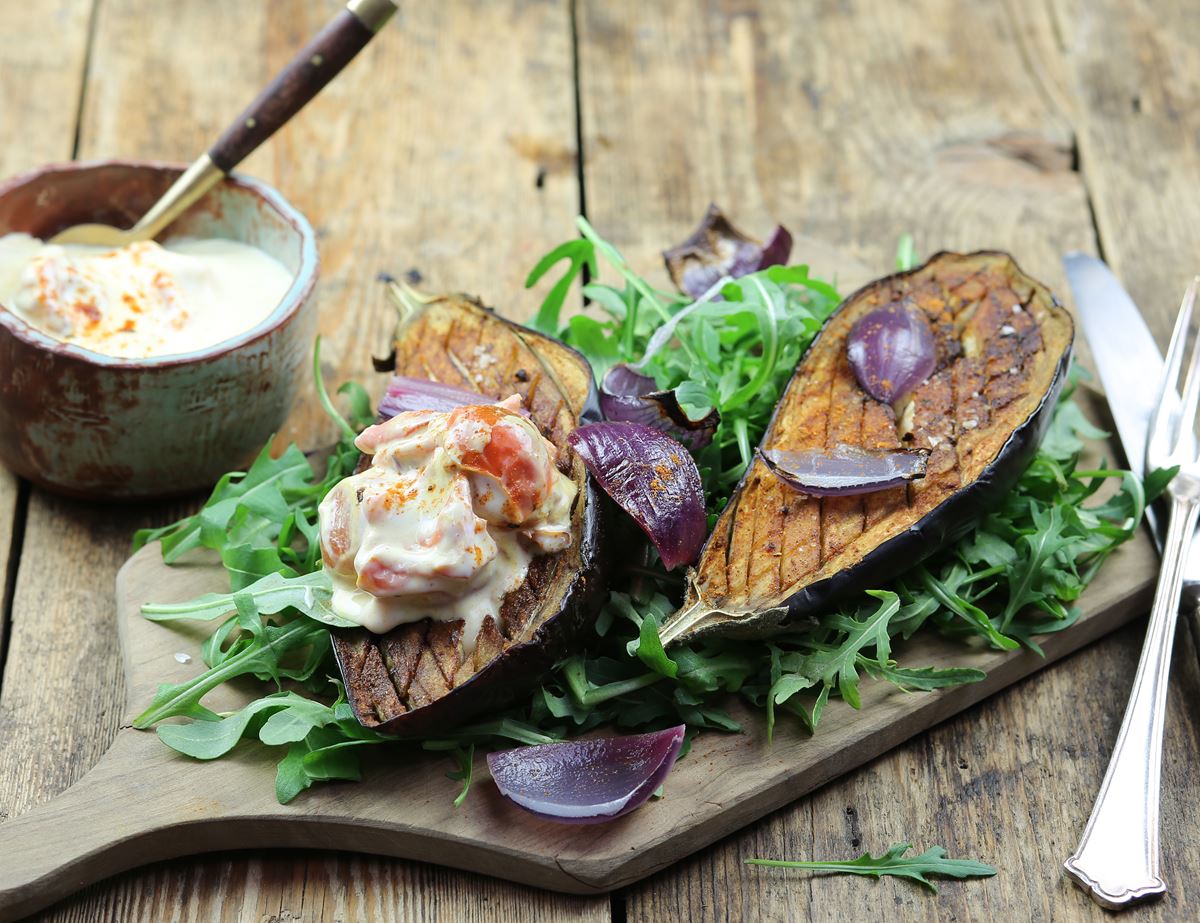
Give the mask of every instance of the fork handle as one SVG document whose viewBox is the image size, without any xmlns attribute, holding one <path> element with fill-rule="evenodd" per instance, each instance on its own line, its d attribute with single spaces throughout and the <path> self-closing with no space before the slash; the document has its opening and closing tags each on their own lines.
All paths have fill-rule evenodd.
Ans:
<svg viewBox="0 0 1200 923">
<path fill-rule="evenodd" d="M 222 172 L 228 173 L 302 108 L 355 57 L 397 9 L 392 0 L 351 0 L 310 43 L 300 50 L 253 102 L 244 110 L 208 151 L 208 157 Z"/>
<path fill-rule="evenodd" d="M 1121 728 L 1097 799 L 1077 851 L 1064 863 L 1068 873 L 1100 906 L 1119 910 L 1136 902 L 1165 894 L 1166 886 L 1159 874 L 1159 822 L 1162 744 L 1170 659 L 1182 587 L 1183 569 L 1200 511 L 1200 498 L 1173 495 L 1162 564 L 1144 646 Z"/>
</svg>

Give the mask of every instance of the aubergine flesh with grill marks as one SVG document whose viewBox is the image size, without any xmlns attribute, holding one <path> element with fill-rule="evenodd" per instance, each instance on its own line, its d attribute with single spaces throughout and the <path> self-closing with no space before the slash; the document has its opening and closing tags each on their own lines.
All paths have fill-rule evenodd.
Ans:
<svg viewBox="0 0 1200 923">
<path fill-rule="evenodd" d="M 409 314 L 396 330 L 395 369 L 401 375 L 435 382 L 480 394 L 480 405 L 520 394 L 523 411 L 557 451 L 556 469 L 574 482 L 576 490 L 570 514 L 570 545 L 563 550 L 532 556 L 523 584 L 504 595 L 496 618 L 488 614 L 474 638 L 464 638 L 465 621 L 424 619 L 400 625 L 381 635 L 359 628 L 332 629 L 333 645 L 350 704 L 362 725 L 401 736 L 442 731 L 483 712 L 499 709 L 541 678 L 568 651 L 578 632 L 593 620 L 604 591 L 602 547 L 603 510 L 600 495 L 578 456 L 568 448 L 567 437 L 577 426 L 602 419 L 592 370 L 584 358 L 558 341 L 508 321 L 466 296 L 419 297 L 408 291 Z"/>
<path fill-rule="evenodd" d="M 918 268 L 876 280 L 849 297 L 831 315 L 798 366 L 779 403 L 754 460 L 719 519 L 689 579 L 684 604 L 663 626 L 663 642 L 672 643 L 707 635 L 761 638 L 785 630 L 790 622 L 825 609 L 832 601 L 878 587 L 962 535 L 1011 489 L 1032 458 L 1050 420 L 1067 373 L 1073 342 L 1073 321 L 1048 289 L 1023 273 L 1008 254 L 987 251 L 968 254 L 940 253 Z M 892 405 L 870 395 L 857 378 L 846 346 L 859 321 L 882 309 L 894 314 L 898 304 L 927 318 L 936 353 L 931 373 Z M 764 459 L 847 446 L 870 451 L 914 451 L 926 456 L 924 476 L 886 489 L 846 496 L 807 495 L 770 470 Z M 870 390 L 891 396 L 888 388 Z"/>
</svg>

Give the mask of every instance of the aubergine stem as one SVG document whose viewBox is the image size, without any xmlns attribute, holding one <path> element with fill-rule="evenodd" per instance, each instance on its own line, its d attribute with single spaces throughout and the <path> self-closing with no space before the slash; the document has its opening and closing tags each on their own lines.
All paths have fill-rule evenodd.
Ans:
<svg viewBox="0 0 1200 923">
<path fill-rule="evenodd" d="M 402 324 L 417 313 L 426 305 L 436 300 L 438 296 L 433 295 L 419 291 L 411 286 L 392 277 L 387 277 L 386 285 L 388 293 L 398 314 L 398 324 Z"/>
<path fill-rule="evenodd" d="M 748 615 L 753 614 L 764 620 L 782 623 L 787 616 L 788 610 L 786 606 L 779 606 L 753 613 L 742 610 L 727 610 L 710 604 L 696 588 L 693 578 L 690 589 L 695 596 L 693 602 L 673 616 L 659 631 L 660 641 L 665 648 L 693 630 L 711 616 L 722 616 L 730 620 L 735 621 Z"/>
</svg>

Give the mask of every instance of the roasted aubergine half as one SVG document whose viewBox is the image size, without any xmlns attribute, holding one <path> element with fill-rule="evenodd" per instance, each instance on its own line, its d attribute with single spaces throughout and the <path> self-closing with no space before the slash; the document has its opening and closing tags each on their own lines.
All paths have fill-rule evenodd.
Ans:
<svg viewBox="0 0 1200 923">
<path fill-rule="evenodd" d="M 967 254 L 940 253 L 918 268 L 875 281 L 849 297 L 831 315 L 798 366 L 779 403 L 755 459 L 716 524 L 690 577 L 683 607 L 664 624 L 663 639 L 670 644 L 707 634 L 757 638 L 778 633 L 799 617 L 816 613 L 835 599 L 878 587 L 963 534 L 1012 487 L 1031 460 L 1050 420 L 1067 373 L 1073 342 L 1073 320 L 1048 290 L 1022 272 L 1010 256 L 998 251 Z M 766 461 L 775 453 L 828 453 L 849 446 L 851 450 L 910 452 L 924 458 L 924 476 L 886 489 L 841 496 L 815 496 L 776 475 Z M 860 320 L 880 317 L 898 309 L 912 313 L 931 335 L 931 357 L 914 388 L 894 402 L 872 397 L 852 363 L 848 343 Z"/>
<path fill-rule="evenodd" d="M 334 649 L 352 708 L 363 726 L 403 736 L 443 731 L 482 712 L 502 707 L 534 683 L 566 653 L 580 629 L 591 623 L 603 599 L 602 534 L 603 509 L 600 495 L 579 458 L 567 446 L 567 436 L 576 426 L 602 419 L 592 371 L 583 357 L 560 342 L 505 320 L 466 295 L 422 298 L 399 324 L 395 339 L 395 372 L 480 393 L 482 404 L 518 394 L 530 419 L 557 451 L 557 469 L 572 480 L 577 488 L 570 516 L 571 542 L 564 550 L 533 557 L 523 583 L 503 597 L 497 620 L 488 615 L 474 639 L 463 638 L 465 621 L 424 620 L 400 625 L 383 635 L 356 628 L 332 628 Z"/>
</svg>

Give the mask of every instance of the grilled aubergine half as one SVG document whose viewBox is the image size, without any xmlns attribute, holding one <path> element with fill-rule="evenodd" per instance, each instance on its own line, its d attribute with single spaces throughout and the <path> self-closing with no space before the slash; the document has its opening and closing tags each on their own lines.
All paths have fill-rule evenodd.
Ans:
<svg viewBox="0 0 1200 923">
<path fill-rule="evenodd" d="M 849 445 L 870 449 L 917 449 L 929 452 L 925 477 L 901 486 L 855 496 L 808 496 L 780 481 L 757 456 L 718 521 L 689 580 L 684 606 L 664 625 L 663 640 L 672 643 L 706 634 L 751 637 L 775 634 L 796 618 L 818 612 L 836 598 L 876 588 L 960 536 L 1013 486 L 1032 458 L 1050 420 L 1069 365 L 1073 339 L 1073 320 L 1048 290 L 1022 272 L 1010 256 L 996 251 L 969 254 L 939 253 L 919 268 L 880 279 L 854 293 L 830 316 L 791 378 L 762 441 L 763 450 L 798 451 Z M 856 322 L 874 310 L 900 300 L 916 305 L 929 318 L 938 353 L 934 372 L 897 408 L 872 398 L 860 388 L 847 356 L 847 339 Z"/>
<path fill-rule="evenodd" d="M 571 518 L 572 543 L 565 551 L 533 557 L 524 583 L 502 600 L 499 622 L 486 617 L 469 654 L 463 645 L 464 622 L 421 620 L 378 636 L 364 629 L 332 629 L 334 649 L 351 706 L 363 726 L 398 735 L 423 734 L 450 727 L 484 711 L 501 707 L 535 682 L 565 654 L 577 632 L 592 621 L 603 598 L 601 542 L 603 511 L 599 492 L 565 439 L 576 426 L 602 419 L 591 367 L 581 355 L 558 341 L 505 320 L 466 295 L 427 299 L 401 322 L 395 337 L 395 371 L 479 392 L 485 401 L 500 400 L 515 393 L 545 436 L 558 450 L 558 468 L 575 481 L 578 491 Z"/>
</svg>

